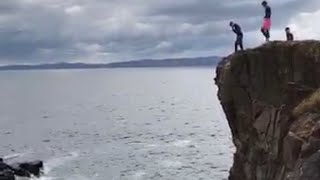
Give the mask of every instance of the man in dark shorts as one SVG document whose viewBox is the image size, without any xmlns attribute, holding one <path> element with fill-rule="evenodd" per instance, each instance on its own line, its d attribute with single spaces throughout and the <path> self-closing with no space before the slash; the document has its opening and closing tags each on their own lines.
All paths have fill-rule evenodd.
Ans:
<svg viewBox="0 0 320 180">
<path fill-rule="evenodd" d="M 271 20 L 271 9 L 267 2 L 268 1 L 263 1 L 262 3 L 262 7 L 263 6 L 265 10 L 265 14 L 263 19 L 263 23 L 261 29 L 261 31 L 265 38 L 267 42 L 269 41 L 270 37 Z"/>
<path fill-rule="evenodd" d="M 229 24 L 232 29 L 232 30 L 236 35 L 235 48 L 235 52 L 239 51 L 238 50 L 238 45 L 242 51 L 243 49 L 243 34 L 240 26 L 237 24 L 231 21 L 230 24 Z"/>
<path fill-rule="evenodd" d="M 293 41 L 294 39 L 294 37 L 292 33 L 291 32 L 289 27 L 286 27 L 285 29 L 287 40 L 288 41 Z"/>
</svg>

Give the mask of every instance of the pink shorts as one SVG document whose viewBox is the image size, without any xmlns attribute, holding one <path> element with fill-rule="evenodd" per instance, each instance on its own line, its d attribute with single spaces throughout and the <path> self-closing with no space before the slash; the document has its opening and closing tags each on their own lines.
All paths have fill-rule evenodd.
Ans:
<svg viewBox="0 0 320 180">
<path fill-rule="evenodd" d="M 263 21 L 262 29 L 266 30 L 270 30 L 271 24 L 271 19 L 265 18 Z"/>
</svg>

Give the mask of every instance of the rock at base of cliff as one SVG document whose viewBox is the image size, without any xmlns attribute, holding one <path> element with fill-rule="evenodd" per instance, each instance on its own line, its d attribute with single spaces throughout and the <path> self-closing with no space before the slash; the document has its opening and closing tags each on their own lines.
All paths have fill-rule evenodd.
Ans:
<svg viewBox="0 0 320 180">
<path fill-rule="evenodd" d="M 0 158 L 0 180 L 15 180 L 15 176 L 26 177 L 30 178 L 31 176 L 40 177 L 43 173 L 43 171 L 44 165 L 42 161 L 34 161 L 11 164 L 8 164 L 3 161 L 4 160 Z"/>
</svg>

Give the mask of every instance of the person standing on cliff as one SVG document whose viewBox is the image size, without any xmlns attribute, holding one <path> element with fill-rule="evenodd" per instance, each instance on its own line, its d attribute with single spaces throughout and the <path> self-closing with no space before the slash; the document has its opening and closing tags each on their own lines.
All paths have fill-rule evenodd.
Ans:
<svg viewBox="0 0 320 180">
<path fill-rule="evenodd" d="M 263 23 L 261 29 L 262 34 L 263 34 L 266 39 L 267 43 L 269 41 L 270 37 L 271 20 L 271 8 L 268 4 L 267 1 L 263 1 L 262 4 L 263 7 L 265 11 L 265 14 L 263 19 Z"/>
<path fill-rule="evenodd" d="M 236 35 L 235 48 L 235 52 L 239 51 L 238 50 L 238 45 L 242 51 L 243 49 L 243 34 L 240 26 L 237 24 L 231 21 L 230 24 L 229 24 L 232 29 L 232 30 Z"/>
<path fill-rule="evenodd" d="M 294 37 L 292 33 L 291 32 L 289 27 L 286 27 L 285 29 L 287 40 L 288 41 L 293 41 L 294 39 Z"/>
</svg>

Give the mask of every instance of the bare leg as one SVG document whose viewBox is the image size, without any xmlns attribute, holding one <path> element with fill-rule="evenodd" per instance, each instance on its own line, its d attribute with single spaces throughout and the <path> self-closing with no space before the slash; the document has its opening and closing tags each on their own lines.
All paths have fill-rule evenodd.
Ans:
<svg viewBox="0 0 320 180">
<path fill-rule="evenodd" d="M 269 40 L 269 36 L 267 30 L 263 29 L 262 27 L 261 30 L 261 31 L 264 36 L 267 42 Z"/>
<path fill-rule="evenodd" d="M 268 42 L 270 38 L 270 34 L 269 30 L 266 30 L 266 39 Z"/>
</svg>

